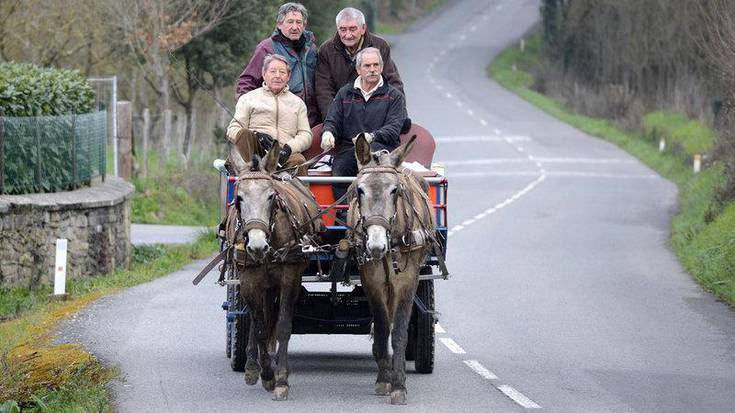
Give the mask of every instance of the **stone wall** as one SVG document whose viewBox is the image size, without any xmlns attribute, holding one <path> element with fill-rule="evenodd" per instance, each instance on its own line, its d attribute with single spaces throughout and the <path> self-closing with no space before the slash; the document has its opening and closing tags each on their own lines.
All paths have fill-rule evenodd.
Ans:
<svg viewBox="0 0 735 413">
<path fill-rule="evenodd" d="M 134 189 L 132 185 L 118 178 L 107 177 L 105 181 L 86 188 L 68 192 L 20 195 L 0 195 L 0 287 L 28 287 L 52 281 L 55 262 L 55 244 L 57 238 L 68 238 L 67 278 L 81 278 L 106 273 L 121 267 L 127 267 L 131 255 L 130 234 L 130 202 Z"/>
</svg>

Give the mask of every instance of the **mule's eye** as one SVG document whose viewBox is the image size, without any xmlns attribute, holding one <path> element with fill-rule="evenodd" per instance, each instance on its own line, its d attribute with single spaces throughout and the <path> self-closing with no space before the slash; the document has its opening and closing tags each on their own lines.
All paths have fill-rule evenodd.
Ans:
<svg viewBox="0 0 735 413">
<path fill-rule="evenodd" d="M 390 192 L 391 195 L 395 195 L 397 191 L 397 188 L 393 188 Z"/>
<path fill-rule="evenodd" d="M 268 197 L 268 201 L 272 201 L 274 197 L 274 193 L 271 193 Z"/>
<path fill-rule="evenodd" d="M 358 195 L 362 196 L 363 194 L 364 196 L 364 190 L 362 188 L 358 187 L 357 190 Z"/>
</svg>

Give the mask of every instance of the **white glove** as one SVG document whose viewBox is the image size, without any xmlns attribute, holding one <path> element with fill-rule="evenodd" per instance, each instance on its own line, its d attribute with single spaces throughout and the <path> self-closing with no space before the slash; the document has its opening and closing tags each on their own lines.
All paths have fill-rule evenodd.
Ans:
<svg viewBox="0 0 735 413">
<path fill-rule="evenodd" d="M 325 151 L 327 151 L 335 147 L 335 138 L 333 134 L 329 131 L 324 131 L 321 136 L 321 145 L 320 143 L 321 148 Z"/>
<path fill-rule="evenodd" d="M 365 132 L 363 134 L 368 143 L 370 143 L 372 142 L 374 137 L 373 134 Z M 354 143 L 355 145 L 356 140 L 359 135 L 359 134 L 352 138 L 353 145 Z"/>
</svg>

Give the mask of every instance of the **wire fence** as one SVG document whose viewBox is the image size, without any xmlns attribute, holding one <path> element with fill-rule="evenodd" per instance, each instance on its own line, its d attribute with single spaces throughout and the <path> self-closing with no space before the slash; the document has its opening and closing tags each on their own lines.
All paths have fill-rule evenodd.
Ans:
<svg viewBox="0 0 735 413">
<path fill-rule="evenodd" d="M 20 194 L 71 190 L 90 183 L 96 176 L 104 179 L 106 170 L 106 145 L 107 115 L 105 111 L 79 115 L 27 117 L 0 117 L 0 194 Z"/>
</svg>

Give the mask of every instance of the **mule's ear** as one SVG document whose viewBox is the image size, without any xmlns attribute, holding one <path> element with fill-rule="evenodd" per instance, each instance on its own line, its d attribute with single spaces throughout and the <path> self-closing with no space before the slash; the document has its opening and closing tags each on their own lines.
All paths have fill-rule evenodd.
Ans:
<svg viewBox="0 0 735 413">
<path fill-rule="evenodd" d="M 412 135 L 410 139 L 405 144 L 400 146 L 391 152 L 390 157 L 391 164 L 395 167 L 399 167 L 413 147 L 417 138 L 417 135 Z"/>
<path fill-rule="evenodd" d="M 355 139 L 355 152 L 359 167 L 362 167 L 370 163 L 371 159 L 370 145 L 366 138 L 365 139 L 364 133 L 359 133 Z"/>
<path fill-rule="evenodd" d="M 231 145 L 230 152 L 228 159 L 228 161 L 238 175 L 242 172 L 248 170 L 249 166 L 242 157 L 239 151 L 235 145 Z"/>
<path fill-rule="evenodd" d="M 278 141 L 275 141 L 269 151 L 266 155 L 264 164 L 262 166 L 263 172 L 271 173 L 275 171 L 277 167 L 279 154 L 281 149 L 281 147 Z"/>
</svg>

